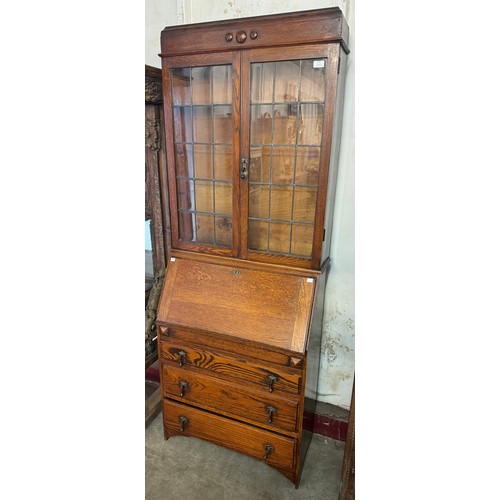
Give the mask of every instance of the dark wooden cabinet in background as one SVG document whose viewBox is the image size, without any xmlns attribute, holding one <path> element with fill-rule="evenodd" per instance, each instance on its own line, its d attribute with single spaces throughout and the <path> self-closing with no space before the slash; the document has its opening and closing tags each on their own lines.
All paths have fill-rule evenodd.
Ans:
<svg viewBox="0 0 500 500">
<path fill-rule="evenodd" d="M 348 28 L 339 8 L 326 9 L 164 28 L 161 39 L 167 167 L 161 169 L 162 198 L 169 201 L 171 227 L 166 229 L 168 240 L 168 266 L 157 315 L 165 437 L 181 435 L 198 437 L 263 460 L 283 473 L 298 487 L 301 468 L 310 438 L 317 391 L 325 285 L 328 276 L 348 37 Z"/>
<path fill-rule="evenodd" d="M 161 78 L 161 69 L 146 65 L 145 70 L 145 220 L 149 220 L 151 225 L 152 257 L 153 275 L 166 268 L 166 246 L 165 237 L 169 234 L 164 229 L 163 219 L 168 220 L 168 214 L 162 214 L 162 203 L 160 189 L 160 170 L 165 168 L 166 157 L 164 139 L 163 120 Z"/>
<path fill-rule="evenodd" d="M 161 69 L 145 65 L 145 220 L 149 222 L 152 251 L 146 250 L 145 275 L 145 366 L 146 370 L 158 360 L 156 324 L 156 313 L 161 287 L 161 278 L 164 274 L 166 265 L 166 243 L 164 239 L 163 207 L 160 192 L 160 169 L 165 167 L 166 159 L 162 102 L 162 74 Z M 146 425 L 157 415 L 161 408 L 161 393 L 157 383 L 146 379 L 145 421 Z"/>
<path fill-rule="evenodd" d="M 349 413 L 348 428 L 344 454 L 341 481 L 341 487 L 338 500 L 355 500 L 355 385 L 353 381 L 353 387 L 351 397 L 351 401 Z"/>
</svg>

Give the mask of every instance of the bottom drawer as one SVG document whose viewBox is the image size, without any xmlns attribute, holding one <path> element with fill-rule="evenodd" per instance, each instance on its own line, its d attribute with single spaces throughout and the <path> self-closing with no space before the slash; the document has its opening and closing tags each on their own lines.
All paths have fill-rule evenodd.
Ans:
<svg viewBox="0 0 500 500">
<path fill-rule="evenodd" d="M 177 435 L 193 436 L 228 448 L 264 461 L 274 467 L 291 471 L 294 467 L 294 459 L 297 440 L 283 436 L 204 411 L 168 400 L 163 400 L 163 414 L 165 433 L 166 437 Z"/>
</svg>

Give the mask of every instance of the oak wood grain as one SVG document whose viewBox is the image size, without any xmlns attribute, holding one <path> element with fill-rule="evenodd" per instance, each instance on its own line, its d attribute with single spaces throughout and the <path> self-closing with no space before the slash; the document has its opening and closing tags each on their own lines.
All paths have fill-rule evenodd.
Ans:
<svg viewBox="0 0 500 500">
<path fill-rule="evenodd" d="M 336 7 L 267 16 L 219 21 L 198 24 L 199 29 L 195 31 L 188 25 L 166 27 L 161 34 L 161 44 L 162 56 L 177 54 L 192 54 L 208 52 L 235 50 L 243 50 L 265 46 L 280 47 L 295 44 L 301 44 L 334 41 L 340 43 L 348 50 L 348 29 L 340 9 Z M 252 32 L 257 32 L 257 37 L 252 39 L 249 35 L 243 43 L 238 43 L 236 33 L 243 31 L 248 35 Z M 225 37 L 229 33 L 233 35 L 232 39 L 228 42 Z M 286 29 L 281 28 L 282 23 L 286 23 Z"/>
<path fill-rule="evenodd" d="M 189 338 L 193 344 L 212 346 L 218 351 L 223 348 L 226 352 L 231 352 L 237 355 L 243 354 L 245 358 L 266 361 L 287 367 L 297 367 L 292 364 L 292 358 L 301 358 L 305 357 L 305 353 L 299 353 L 289 350 L 264 344 L 264 343 L 242 338 L 238 338 L 233 335 L 227 335 L 203 329 L 195 329 L 181 325 L 158 323 L 158 325 L 164 332 L 161 338 L 163 342 L 170 337 L 178 338 L 177 342 Z"/>
<path fill-rule="evenodd" d="M 283 430 L 292 433 L 296 432 L 298 404 L 292 400 L 278 397 L 275 390 L 272 394 L 267 391 L 258 392 L 252 391 L 252 387 L 245 389 L 246 385 L 231 383 L 208 375 L 199 370 L 187 370 L 164 363 L 162 367 L 163 373 L 163 396 L 169 398 L 203 407 L 224 415 L 234 416 L 240 419 L 274 430 Z"/>
<path fill-rule="evenodd" d="M 233 123 L 233 165 L 232 176 L 233 184 L 233 256 L 238 257 L 241 252 L 241 243 L 242 221 L 244 219 L 242 215 L 241 194 L 240 164 L 241 152 L 240 145 L 242 136 L 241 121 L 241 77 L 241 54 L 238 52 L 233 52 L 232 57 L 233 70 L 232 77 L 232 95 L 233 99 L 232 103 Z"/>
<path fill-rule="evenodd" d="M 202 262 L 232 266 L 238 267 L 242 269 L 265 270 L 272 272 L 278 272 L 282 274 L 289 274 L 306 277 L 316 277 L 321 274 L 322 270 L 308 269 L 309 261 L 301 259 L 304 265 L 299 267 L 294 263 L 300 259 L 294 259 L 293 262 L 288 260 L 278 264 L 274 261 L 268 262 L 259 262 L 235 258 L 202 254 L 174 249 L 169 253 L 171 257 L 175 258 L 179 257 L 188 260 L 194 260 Z M 324 261 L 322 268 L 325 263 Z"/>
<path fill-rule="evenodd" d="M 329 57 L 326 72 L 326 78 L 329 83 L 326 88 L 323 130 L 329 132 L 323 134 L 321 148 L 319 176 L 319 188 L 316 203 L 316 218 L 313 241 L 313 252 L 312 263 L 313 267 L 318 268 L 321 266 L 322 244 L 325 231 L 325 209 L 327 201 L 327 191 L 329 174 L 330 158 L 332 139 L 333 119 L 335 100 L 337 89 L 337 71 L 339 63 L 339 53 L 340 47 L 337 43 L 328 45 Z"/>
<path fill-rule="evenodd" d="M 163 401 L 165 437 L 181 435 L 198 437 L 263 460 L 266 445 L 271 445 L 265 461 L 286 476 L 298 487 L 303 460 L 311 437 L 303 418 L 313 410 L 317 391 L 325 285 L 328 273 L 346 58 L 349 29 L 338 7 L 283 14 L 168 27 L 161 34 L 163 96 L 167 158 L 160 170 L 162 199 L 170 198 L 170 220 L 167 205 L 164 210 L 168 247 L 166 276 L 157 314 L 159 356 Z M 253 63 L 264 71 L 272 62 L 274 78 L 262 79 L 261 93 L 252 91 Z M 249 158 L 249 177 L 240 177 L 240 160 Z M 261 127 L 261 142 L 254 143 L 256 128 Z M 269 422 L 268 405 L 274 406 L 273 422 Z M 273 392 L 269 392 L 269 375 L 273 381 Z M 178 418 L 185 417 L 182 430 Z"/>
<path fill-rule="evenodd" d="M 264 461 L 271 466 L 291 471 L 294 466 L 294 454 L 297 440 L 246 424 L 239 422 L 169 400 L 163 400 L 163 413 L 165 428 L 165 434 L 167 438 L 174 435 L 180 435 L 197 437 Z M 178 421 L 181 416 L 187 417 L 187 422 L 183 432 Z M 274 448 L 265 460 L 265 444 L 269 444 Z"/>
<path fill-rule="evenodd" d="M 215 352 L 222 353 L 231 353 L 231 356 L 242 356 L 249 361 L 257 362 L 258 364 L 269 363 L 295 368 L 300 367 L 301 356 L 291 355 L 268 347 L 261 344 L 251 343 L 242 339 L 236 339 L 207 331 L 192 330 L 159 324 L 160 342 L 165 343 L 174 343 L 178 345 L 197 345 Z"/>
<path fill-rule="evenodd" d="M 204 370 L 230 381 L 236 380 L 257 392 L 265 394 L 270 392 L 269 387 L 268 376 L 273 375 L 277 378 L 273 384 L 273 393 L 279 394 L 283 392 L 297 395 L 301 387 L 301 371 L 296 369 L 282 367 L 250 361 L 241 356 L 239 358 L 225 353 L 220 354 L 200 346 L 166 343 L 161 342 L 159 350 L 159 356 L 162 362 L 170 362 L 174 366 L 182 363 L 182 369 L 187 370 L 195 368 Z M 186 353 L 180 361 L 180 351 Z"/>
<path fill-rule="evenodd" d="M 314 279 L 263 271 L 236 268 L 181 259 L 176 259 L 174 262 L 170 261 L 167 270 L 167 276 L 160 300 L 157 318 L 160 323 L 182 325 L 192 328 L 201 328 L 239 338 L 247 339 L 299 353 L 304 353 L 308 334 L 308 326 L 313 300 L 315 283 Z M 303 285 L 306 291 L 301 291 Z"/>
</svg>

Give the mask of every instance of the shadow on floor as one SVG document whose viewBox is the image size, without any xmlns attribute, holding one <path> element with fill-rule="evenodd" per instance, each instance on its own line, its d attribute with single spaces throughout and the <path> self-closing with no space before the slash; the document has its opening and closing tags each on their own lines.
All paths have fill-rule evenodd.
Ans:
<svg viewBox="0 0 500 500">
<path fill-rule="evenodd" d="M 258 499 L 279 500 L 299 499 L 304 500 L 337 500 L 340 488 L 344 443 L 314 433 L 306 458 L 299 488 L 296 490 L 293 484 L 276 470 L 259 461 L 224 448 L 192 437 L 175 436 L 166 441 L 163 437 L 162 417 L 161 412 L 146 428 L 145 474 L 145 500 L 254 500 Z"/>
</svg>

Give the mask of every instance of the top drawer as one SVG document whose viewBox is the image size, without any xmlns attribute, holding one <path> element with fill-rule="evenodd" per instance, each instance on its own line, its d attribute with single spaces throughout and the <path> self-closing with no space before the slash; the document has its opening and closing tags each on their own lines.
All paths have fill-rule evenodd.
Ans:
<svg viewBox="0 0 500 500">
<path fill-rule="evenodd" d="M 212 333 L 203 333 L 199 331 L 182 328 L 172 327 L 157 322 L 160 342 L 165 342 L 186 345 L 197 344 L 218 352 L 222 350 L 237 356 L 242 356 L 249 360 L 252 358 L 259 363 L 265 362 L 298 369 L 303 369 L 305 356 L 292 354 L 269 349 L 264 346 L 258 346 L 240 342 L 235 339 L 233 339 Z"/>
<path fill-rule="evenodd" d="M 209 349 L 203 346 L 183 344 L 160 342 L 159 353 L 160 361 L 175 364 L 181 368 L 206 370 L 211 374 L 230 381 L 238 381 L 244 385 L 250 385 L 262 391 L 280 393 L 299 394 L 301 389 L 302 371 L 258 362 L 218 350 Z"/>
</svg>

